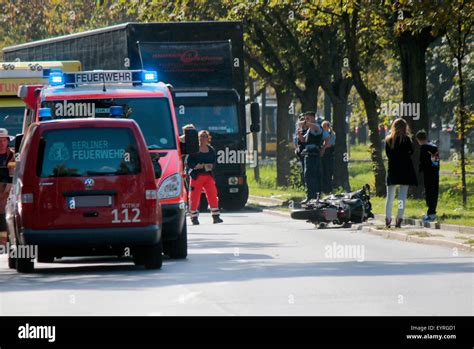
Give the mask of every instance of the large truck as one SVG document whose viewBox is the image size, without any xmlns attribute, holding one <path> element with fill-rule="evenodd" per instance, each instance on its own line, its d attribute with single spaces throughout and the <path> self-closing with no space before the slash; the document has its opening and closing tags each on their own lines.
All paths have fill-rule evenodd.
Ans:
<svg viewBox="0 0 474 349">
<path fill-rule="evenodd" d="M 6 59 L 15 60 L 47 59 L 64 60 L 74 59 L 82 61 L 84 70 L 144 69 L 158 71 L 159 80 L 171 85 L 180 130 L 185 124 L 193 124 L 199 130 L 206 129 L 211 132 L 213 145 L 217 152 L 217 163 L 214 172 L 221 205 L 225 209 L 239 209 L 245 206 L 249 195 L 245 168 L 247 124 L 245 114 L 245 89 L 243 47 L 243 23 L 236 21 L 219 22 L 132 23 L 126 23 L 110 27 L 54 38 L 4 48 L 3 53 Z M 259 132 L 259 120 L 258 103 L 252 106 L 250 132 Z"/>
</svg>

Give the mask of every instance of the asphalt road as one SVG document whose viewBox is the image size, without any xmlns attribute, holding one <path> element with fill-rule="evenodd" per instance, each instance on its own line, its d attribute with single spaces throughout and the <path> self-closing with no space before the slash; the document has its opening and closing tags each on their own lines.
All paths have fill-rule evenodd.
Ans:
<svg viewBox="0 0 474 349">
<path fill-rule="evenodd" d="M 224 224 L 213 225 L 208 214 L 201 215 L 201 226 L 189 226 L 189 258 L 181 261 L 165 260 L 162 270 L 150 271 L 135 266 L 127 259 L 120 260 L 108 258 L 67 259 L 51 264 L 38 264 L 35 274 L 20 274 L 8 269 L 6 255 L 0 255 L 0 315 L 250 315 L 474 315 L 474 255 L 447 248 L 390 240 L 349 229 L 332 229 L 316 230 L 311 224 L 261 212 L 243 211 L 223 214 Z"/>
</svg>

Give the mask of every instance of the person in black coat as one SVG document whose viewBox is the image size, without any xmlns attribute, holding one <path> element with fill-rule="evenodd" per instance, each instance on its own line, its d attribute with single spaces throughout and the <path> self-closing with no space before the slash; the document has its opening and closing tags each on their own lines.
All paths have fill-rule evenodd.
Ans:
<svg viewBox="0 0 474 349">
<path fill-rule="evenodd" d="M 396 186 L 400 185 L 397 217 L 395 226 L 400 227 L 402 222 L 409 185 L 417 185 L 417 179 L 416 174 L 411 157 L 413 153 L 413 146 L 409 127 L 406 121 L 401 118 L 397 118 L 392 124 L 390 133 L 385 140 L 385 150 L 388 160 L 387 185 L 386 216 L 386 226 L 390 227 L 392 217 L 392 207 L 395 196 Z"/>
</svg>

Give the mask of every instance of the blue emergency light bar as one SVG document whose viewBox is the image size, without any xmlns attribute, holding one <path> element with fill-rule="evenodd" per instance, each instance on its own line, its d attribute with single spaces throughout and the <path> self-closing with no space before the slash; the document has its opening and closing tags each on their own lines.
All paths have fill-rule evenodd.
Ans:
<svg viewBox="0 0 474 349">
<path fill-rule="evenodd" d="M 124 112 L 124 110 L 122 106 L 111 106 L 110 109 L 110 113 L 111 117 L 119 117 L 123 116 Z"/>
<path fill-rule="evenodd" d="M 39 120 L 42 121 L 51 120 L 52 118 L 52 112 L 51 108 L 40 108 L 39 111 Z"/>
<path fill-rule="evenodd" d="M 49 76 L 49 82 L 51 86 L 63 85 L 67 86 L 74 85 L 101 84 L 120 83 L 130 83 L 135 84 L 150 83 L 154 83 L 158 82 L 158 75 L 156 71 L 134 70 L 96 70 L 92 71 L 88 71 L 68 73 L 51 72 Z"/>
<path fill-rule="evenodd" d="M 143 71 L 142 74 L 142 81 L 145 82 L 158 82 L 158 78 L 157 73 L 156 71 Z"/>
<path fill-rule="evenodd" d="M 60 69 L 51 69 L 49 73 L 49 78 L 48 76 L 49 82 L 49 84 L 53 86 L 63 85 L 64 83 L 64 75 Z"/>
</svg>

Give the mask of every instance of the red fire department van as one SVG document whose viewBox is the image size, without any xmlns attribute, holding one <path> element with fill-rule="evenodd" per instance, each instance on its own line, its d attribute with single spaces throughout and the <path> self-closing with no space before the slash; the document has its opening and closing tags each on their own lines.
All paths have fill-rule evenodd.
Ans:
<svg viewBox="0 0 474 349">
<path fill-rule="evenodd" d="M 163 215 L 163 229 L 162 234 L 164 253 L 171 258 L 186 258 L 187 252 L 186 198 L 187 194 L 184 182 L 185 175 L 182 161 L 177 121 L 172 97 L 169 86 L 158 81 L 158 74 L 153 71 L 132 70 L 122 71 L 101 71 L 97 70 L 71 73 L 51 72 L 49 78 L 49 85 L 39 89 L 21 88 L 19 93 L 31 110 L 25 114 L 25 130 L 30 123 L 51 120 L 77 118 L 113 118 L 112 112 L 115 106 L 123 107 L 123 117 L 135 120 L 143 132 L 150 155 L 155 160 L 162 166 L 162 176 L 156 182 Z M 191 129 L 186 135 L 187 150 L 191 152 L 197 151 L 198 147 L 197 135 Z M 41 115 L 42 108 L 51 108 L 51 115 Z"/>
<path fill-rule="evenodd" d="M 39 262 L 53 262 L 55 257 L 94 255 L 127 255 L 133 255 L 136 264 L 142 264 L 149 269 L 162 268 L 161 209 L 157 193 L 155 178 L 162 175 L 158 163 L 152 164 L 142 132 L 135 121 L 122 119 L 73 119 L 35 123 L 30 126 L 19 153 L 13 187 L 6 206 L 8 240 L 13 249 L 9 254 L 9 268 L 15 268 L 20 272 L 31 272 L 34 268 L 34 257 Z"/>
</svg>

